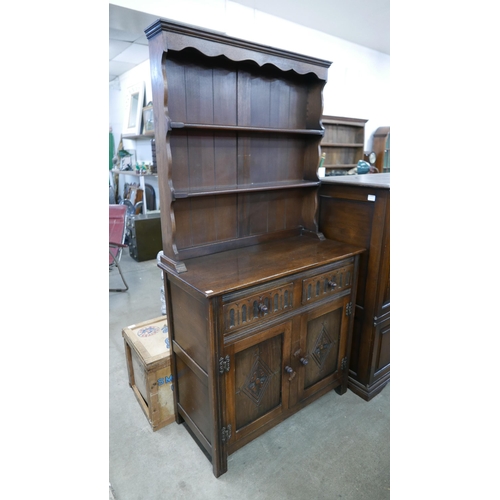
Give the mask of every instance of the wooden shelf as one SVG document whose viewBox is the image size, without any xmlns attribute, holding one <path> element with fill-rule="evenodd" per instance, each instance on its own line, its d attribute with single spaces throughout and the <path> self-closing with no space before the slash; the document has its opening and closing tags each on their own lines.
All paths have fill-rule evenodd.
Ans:
<svg viewBox="0 0 500 500">
<path fill-rule="evenodd" d="M 364 143 L 321 143 L 321 147 L 340 147 L 355 148 L 364 147 Z"/>
<path fill-rule="evenodd" d="M 174 191 L 175 199 L 189 198 L 194 197 L 220 195 L 239 193 L 276 190 L 301 188 L 316 187 L 320 185 L 320 181 L 302 181 L 286 181 L 274 183 L 270 183 L 254 184 L 234 186 L 220 187 L 208 187 L 198 190 L 188 192 L 186 191 Z"/>
<path fill-rule="evenodd" d="M 324 165 L 325 169 L 348 169 L 353 168 L 357 166 L 357 164 L 331 164 L 329 165 Z"/>
<path fill-rule="evenodd" d="M 317 227 L 319 146 L 324 134 L 321 117 L 323 103 L 322 94 L 330 63 L 283 52 L 270 55 L 267 47 L 231 41 L 224 37 L 222 43 L 203 31 L 160 22 L 151 39 L 150 60 L 152 79 L 152 101 L 156 116 L 164 116 L 164 120 L 155 120 L 156 154 L 163 205 L 169 207 L 169 216 L 162 219 L 163 251 L 175 271 L 181 270 L 185 259 L 220 252 L 222 247 L 243 248 L 264 241 L 281 239 L 284 235 L 306 231 L 319 237 Z"/>
<path fill-rule="evenodd" d="M 367 120 L 360 120 L 353 118 L 333 119 L 329 119 L 324 116 L 323 115 L 322 122 L 324 124 L 347 125 L 351 127 L 358 127 L 362 128 L 364 127 Z"/>
<path fill-rule="evenodd" d="M 154 132 L 149 133 L 137 135 L 133 134 L 128 134 L 122 135 L 122 139 L 130 139 L 134 140 L 147 139 L 153 139 L 154 137 Z"/>
<path fill-rule="evenodd" d="M 223 131 L 246 132 L 282 134 L 293 134 L 306 135 L 323 136 L 324 131 L 319 129 L 296 129 L 278 128 L 258 127 L 248 126 L 226 125 L 200 124 L 177 122 L 170 122 L 171 129 L 195 129 L 206 130 Z"/>
<path fill-rule="evenodd" d="M 324 136 L 320 145 L 322 152 L 325 156 L 324 166 L 326 170 L 338 169 L 345 170 L 356 167 L 358 161 L 363 159 L 364 149 L 364 126 L 368 120 L 344 117 L 322 116 L 322 123 L 325 130 Z"/>
<path fill-rule="evenodd" d="M 129 175 L 138 177 L 153 176 L 157 177 L 157 174 L 150 173 L 140 174 L 139 174 L 134 171 L 125 171 L 113 169 L 112 168 L 111 172 L 122 175 Z"/>
</svg>

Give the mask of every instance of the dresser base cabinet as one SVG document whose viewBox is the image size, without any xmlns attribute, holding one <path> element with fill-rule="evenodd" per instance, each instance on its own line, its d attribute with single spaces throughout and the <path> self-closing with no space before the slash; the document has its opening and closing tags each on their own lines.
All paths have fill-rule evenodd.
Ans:
<svg viewBox="0 0 500 500">
<path fill-rule="evenodd" d="M 349 375 L 349 388 L 365 400 L 370 400 L 383 389 L 390 379 L 390 242 L 390 173 L 382 174 L 345 176 L 323 180 L 320 192 L 320 208 L 319 227 L 326 238 L 366 247 L 367 251 L 361 256 Z"/>
<path fill-rule="evenodd" d="M 284 240 L 187 260 L 187 272 L 178 273 L 162 262 L 168 308 L 167 315 L 173 351 L 174 399 L 177 423 L 184 422 L 197 442 L 212 462 L 215 477 L 227 471 L 227 456 L 332 389 L 343 395 L 348 387 L 348 364 L 351 341 L 358 261 L 362 248 L 306 237 Z"/>
</svg>

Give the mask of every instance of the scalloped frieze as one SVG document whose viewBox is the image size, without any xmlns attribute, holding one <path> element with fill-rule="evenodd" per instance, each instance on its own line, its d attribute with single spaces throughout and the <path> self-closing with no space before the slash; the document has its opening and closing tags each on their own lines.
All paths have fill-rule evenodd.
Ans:
<svg viewBox="0 0 500 500">
<path fill-rule="evenodd" d="M 173 23 L 163 19 L 159 19 L 144 31 L 149 39 L 163 32 L 165 36 L 165 45 L 164 50 L 174 50 L 179 51 L 189 47 L 195 48 L 205 55 L 211 57 L 224 56 L 235 62 L 252 61 L 256 63 L 261 67 L 267 64 L 272 64 L 282 71 L 293 71 L 301 75 L 312 73 L 321 79 L 326 81 L 328 72 L 331 62 L 247 41 L 227 36 L 218 32 L 206 30 L 201 30 L 192 26 Z"/>
</svg>

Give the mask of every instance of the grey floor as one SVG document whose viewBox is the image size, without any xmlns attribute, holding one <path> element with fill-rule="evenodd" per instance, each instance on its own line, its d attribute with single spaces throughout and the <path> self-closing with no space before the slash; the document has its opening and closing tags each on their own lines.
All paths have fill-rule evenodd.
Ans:
<svg viewBox="0 0 500 500">
<path fill-rule="evenodd" d="M 174 423 L 153 432 L 128 383 L 122 335 L 123 327 L 158 317 L 161 313 L 161 273 L 154 260 L 135 262 L 125 249 L 120 263 L 130 289 L 125 293 L 109 292 L 109 467 L 110 499 L 121 500 L 200 500 L 207 499 L 268 500 L 294 499 L 327 500 L 386 500 L 390 498 L 390 386 L 386 386 L 383 391 L 368 403 L 349 391 L 341 396 L 332 391 L 230 456 L 228 460 L 228 472 L 217 479 L 213 476 L 211 464 L 182 425 Z M 121 282 L 117 269 L 110 272 L 110 286 L 119 286 Z"/>
</svg>

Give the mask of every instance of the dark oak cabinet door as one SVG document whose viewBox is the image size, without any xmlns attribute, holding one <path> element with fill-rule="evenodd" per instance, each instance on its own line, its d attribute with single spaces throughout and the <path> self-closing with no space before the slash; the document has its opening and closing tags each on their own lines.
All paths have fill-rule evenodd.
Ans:
<svg viewBox="0 0 500 500">
<path fill-rule="evenodd" d="M 332 384 L 337 385 L 345 384 L 345 366 L 342 361 L 346 355 L 349 318 L 346 313 L 350 299 L 348 295 L 333 302 L 304 314 L 301 321 L 301 346 L 300 353 L 294 353 L 295 357 L 299 357 L 298 380 L 298 401 L 303 401 L 319 391 Z"/>
<path fill-rule="evenodd" d="M 226 408 L 227 422 L 231 427 L 231 437 L 228 444 L 230 448 L 237 449 L 241 439 L 258 435 L 260 430 L 264 431 L 277 419 L 281 419 L 283 414 L 288 408 L 288 376 L 285 370 L 286 362 L 289 357 L 291 328 L 291 322 L 287 322 L 241 340 L 228 347 L 225 352 L 229 357 L 231 365 L 226 382 Z"/>
</svg>

